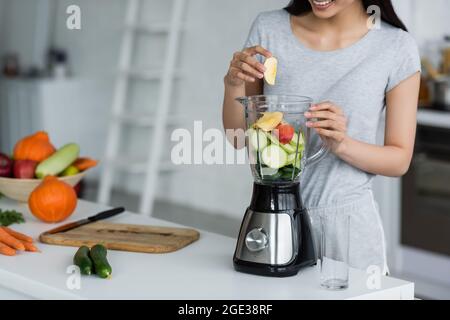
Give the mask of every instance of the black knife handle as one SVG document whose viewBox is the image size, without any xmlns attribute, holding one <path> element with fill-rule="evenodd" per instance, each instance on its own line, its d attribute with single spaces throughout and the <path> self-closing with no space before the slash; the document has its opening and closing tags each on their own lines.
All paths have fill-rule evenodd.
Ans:
<svg viewBox="0 0 450 320">
<path fill-rule="evenodd" d="M 93 222 L 111 217 L 121 213 L 125 211 L 125 208 L 121 207 L 117 207 L 119 208 L 110 209 L 99 213 L 93 216 L 86 218 L 89 220 Z"/>
</svg>

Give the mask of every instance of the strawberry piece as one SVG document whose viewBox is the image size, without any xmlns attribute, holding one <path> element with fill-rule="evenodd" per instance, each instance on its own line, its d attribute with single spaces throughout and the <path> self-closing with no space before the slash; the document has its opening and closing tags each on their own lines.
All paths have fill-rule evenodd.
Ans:
<svg viewBox="0 0 450 320">
<path fill-rule="evenodd" d="M 281 144 L 288 144 L 292 139 L 294 135 L 295 131 L 294 127 L 288 124 L 280 124 L 276 127 L 275 134 Z"/>
</svg>

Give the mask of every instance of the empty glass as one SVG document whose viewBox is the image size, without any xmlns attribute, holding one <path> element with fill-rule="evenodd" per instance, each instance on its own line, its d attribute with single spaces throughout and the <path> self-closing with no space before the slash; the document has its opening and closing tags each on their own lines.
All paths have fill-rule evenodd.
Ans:
<svg viewBox="0 0 450 320">
<path fill-rule="evenodd" d="M 350 219 L 349 215 L 334 214 L 320 217 L 322 233 L 321 231 L 320 260 L 320 283 L 322 287 L 332 290 L 348 289 L 349 267 L 349 241 Z"/>
</svg>

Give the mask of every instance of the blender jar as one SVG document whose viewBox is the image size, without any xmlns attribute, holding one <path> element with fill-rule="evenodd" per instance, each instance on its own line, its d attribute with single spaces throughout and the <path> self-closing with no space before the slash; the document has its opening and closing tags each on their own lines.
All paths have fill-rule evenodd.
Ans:
<svg viewBox="0 0 450 320">
<path fill-rule="evenodd" d="M 289 184 L 299 181 L 300 174 L 306 166 L 322 158 L 326 153 L 327 149 L 317 135 L 312 136 L 312 130 L 306 126 L 307 119 L 303 114 L 309 110 L 312 103 L 312 98 L 298 96 L 276 95 L 260 95 L 256 96 L 244 97 L 236 99 L 245 106 L 247 148 L 252 172 L 255 182 L 265 184 Z"/>
</svg>

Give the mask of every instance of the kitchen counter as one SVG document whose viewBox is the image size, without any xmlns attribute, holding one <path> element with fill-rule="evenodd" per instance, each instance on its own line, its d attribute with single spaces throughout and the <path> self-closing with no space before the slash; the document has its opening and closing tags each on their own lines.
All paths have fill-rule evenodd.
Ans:
<svg viewBox="0 0 450 320">
<path fill-rule="evenodd" d="M 66 284 L 72 275 L 65 272 L 72 262 L 76 248 L 50 245 L 37 243 L 41 253 L 20 253 L 13 257 L 0 256 L 0 299 L 29 298 L 54 299 L 247 299 L 414 299 L 414 283 L 382 276 L 380 289 L 368 289 L 366 285 L 368 276 L 364 272 L 352 269 L 350 273 L 350 288 L 342 291 L 328 291 L 320 287 L 318 269 L 313 267 L 302 270 L 297 276 L 289 278 L 268 278 L 235 272 L 231 263 L 236 239 L 201 231 L 200 240 L 176 252 L 164 254 L 150 254 L 113 251 L 107 253 L 113 269 L 112 279 L 104 280 L 94 276 L 82 276 L 80 289 L 69 289 Z M 26 205 L 3 198 L 0 201 L 0 208 L 18 210 L 25 215 L 26 223 L 12 226 L 16 230 L 37 238 L 39 234 L 56 226 L 39 222 L 29 212 Z M 127 212 L 108 220 L 119 223 L 148 224 L 164 226 L 176 226 L 176 224 Z M 107 208 L 102 205 L 80 200 L 76 212 L 68 219 L 72 221 L 92 215 Z"/>
</svg>

